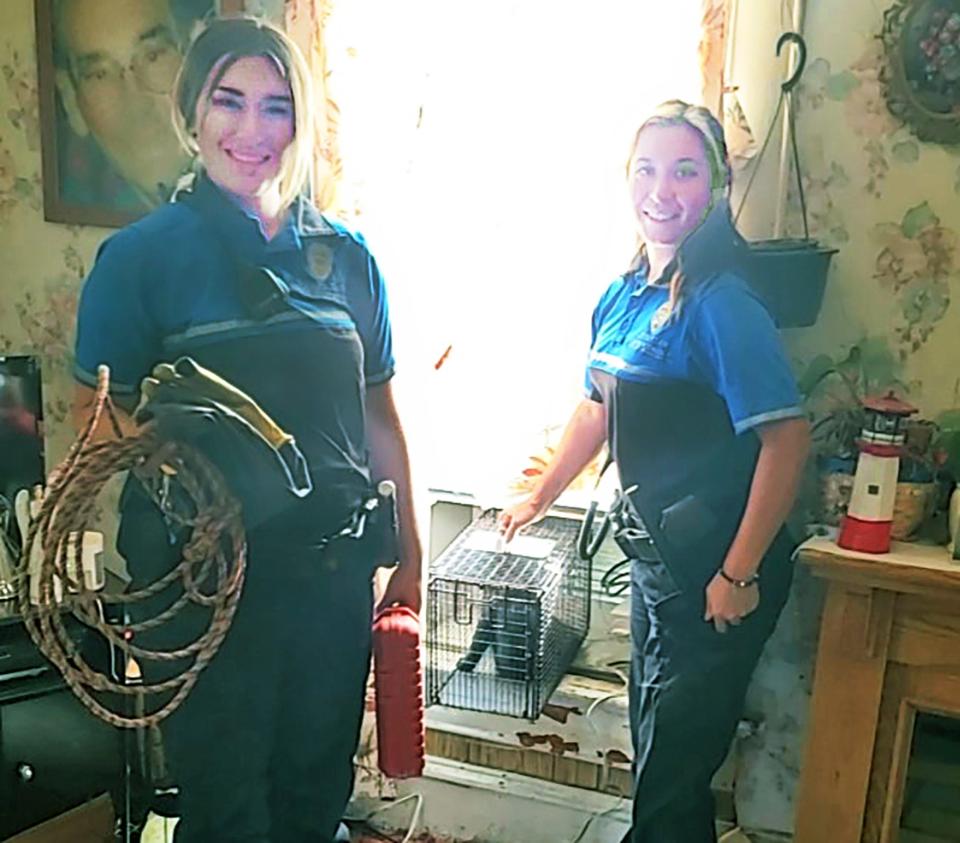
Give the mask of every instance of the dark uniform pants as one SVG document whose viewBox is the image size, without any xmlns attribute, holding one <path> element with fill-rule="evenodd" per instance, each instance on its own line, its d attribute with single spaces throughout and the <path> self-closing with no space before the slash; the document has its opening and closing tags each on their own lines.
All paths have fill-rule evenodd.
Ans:
<svg viewBox="0 0 960 843">
<path fill-rule="evenodd" d="M 725 759 L 741 715 L 748 684 L 765 642 L 773 630 L 789 590 L 790 570 L 787 560 L 776 560 L 780 569 L 763 578 L 759 609 L 722 635 L 704 619 L 705 595 L 681 592 L 663 562 L 633 560 L 632 573 L 630 717 L 634 751 L 634 789 L 633 826 L 623 843 L 714 843 L 716 839 L 714 805 L 710 787 L 712 776 Z"/>
<path fill-rule="evenodd" d="M 354 778 L 353 759 L 359 737 L 370 658 L 372 601 L 372 565 L 355 560 L 334 559 L 334 554 L 251 541 L 246 583 L 233 623 L 219 652 L 203 672 L 182 706 L 163 725 L 164 746 L 172 777 L 179 788 L 180 817 L 174 840 L 180 843 L 330 843 L 352 792 Z"/>
</svg>

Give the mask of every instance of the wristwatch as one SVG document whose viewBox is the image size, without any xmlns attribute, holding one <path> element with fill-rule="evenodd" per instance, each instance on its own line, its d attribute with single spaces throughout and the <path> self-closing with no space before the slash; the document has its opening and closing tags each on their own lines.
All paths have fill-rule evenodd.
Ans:
<svg viewBox="0 0 960 843">
<path fill-rule="evenodd" d="M 727 574 L 722 566 L 719 570 L 720 576 L 729 583 L 738 588 L 747 588 L 757 583 L 759 579 L 759 574 L 755 573 L 746 579 L 736 579 Z"/>
</svg>

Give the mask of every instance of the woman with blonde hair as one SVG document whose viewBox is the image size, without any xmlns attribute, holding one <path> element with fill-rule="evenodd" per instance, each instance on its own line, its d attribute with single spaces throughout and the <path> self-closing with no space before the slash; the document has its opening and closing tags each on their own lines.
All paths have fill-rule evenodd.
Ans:
<svg viewBox="0 0 960 843">
<path fill-rule="evenodd" d="M 165 749 L 180 797 L 176 843 L 305 843 L 347 839 L 340 819 L 352 790 L 353 768 L 369 665 L 372 605 L 371 576 L 380 559 L 364 541 L 339 540 L 382 477 L 396 481 L 399 513 L 399 563 L 382 604 L 398 602 L 419 611 L 421 550 L 412 509 L 407 451 L 389 385 L 394 372 L 390 323 L 383 279 L 362 238 L 320 214 L 307 198 L 315 134 L 310 76 L 299 50 L 282 31 L 251 18 L 214 19 L 191 41 L 174 88 L 175 127 L 196 161 L 195 178 L 170 203 L 113 235 L 102 245 L 81 297 L 76 345 L 77 406 L 81 416 L 89 407 L 98 364 L 109 363 L 115 397 L 135 404 L 139 384 L 155 364 L 185 355 L 245 391 L 295 439 L 309 466 L 313 492 L 280 505 L 253 464 L 220 464 L 244 508 L 248 548 L 247 576 L 239 608 L 224 643 L 182 706 L 163 725 Z M 121 506 L 120 549 L 136 584 L 152 581 L 179 556 L 179 540 L 137 483 L 128 483 Z"/>
<path fill-rule="evenodd" d="M 632 562 L 630 708 L 635 777 L 632 843 L 711 843 L 717 839 L 710 782 L 731 744 L 751 675 L 788 595 L 792 541 L 783 525 L 792 504 L 808 449 L 809 431 L 775 325 L 742 276 L 745 247 L 731 220 L 729 196 L 731 174 L 722 129 L 706 109 L 671 100 L 661 105 L 636 131 L 628 162 L 628 183 L 636 216 L 639 247 L 628 270 L 611 284 L 594 310 L 584 398 L 568 424 L 555 457 L 529 498 L 501 514 L 500 525 L 507 538 L 544 514 L 567 485 L 607 442 L 624 491 L 619 503 L 616 540 Z"/>
</svg>

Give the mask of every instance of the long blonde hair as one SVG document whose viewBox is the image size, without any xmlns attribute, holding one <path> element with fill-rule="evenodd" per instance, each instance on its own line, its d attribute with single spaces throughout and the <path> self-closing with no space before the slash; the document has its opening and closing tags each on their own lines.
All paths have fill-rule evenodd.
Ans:
<svg viewBox="0 0 960 843">
<path fill-rule="evenodd" d="M 268 22 L 251 17 L 239 16 L 213 19 L 194 36 L 186 52 L 173 86 L 173 120 L 177 135 L 186 151 L 196 158 L 199 152 L 196 136 L 196 109 L 202 97 L 208 101 L 213 91 L 233 64 L 240 59 L 250 57 L 264 57 L 273 62 L 281 76 L 290 85 L 294 114 L 294 138 L 284 153 L 277 177 L 281 208 L 287 208 L 311 182 L 316 138 L 316 113 L 312 82 L 307 64 L 299 48 L 285 33 Z"/>
<path fill-rule="evenodd" d="M 649 126 L 668 126 L 685 125 L 696 131 L 702 141 L 711 176 L 711 198 L 700 224 L 686 235 L 678 251 L 673 272 L 669 282 L 669 313 L 677 312 L 681 304 L 683 289 L 687 279 L 684 248 L 701 228 L 705 219 L 716 210 L 725 213 L 729 220 L 729 190 L 732 178 L 732 173 L 722 126 L 705 107 L 693 105 L 680 100 L 669 100 L 660 104 L 654 111 L 638 128 L 634 134 L 626 166 L 627 178 L 632 177 L 631 166 L 640 135 Z M 636 250 L 628 268 L 630 272 L 649 269 L 649 262 L 644 241 L 638 232 Z"/>
</svg>

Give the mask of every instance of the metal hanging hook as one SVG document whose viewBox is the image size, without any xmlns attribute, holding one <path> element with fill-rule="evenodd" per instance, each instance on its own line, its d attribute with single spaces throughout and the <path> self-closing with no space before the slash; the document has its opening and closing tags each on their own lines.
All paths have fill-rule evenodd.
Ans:
<svg viewBox="0 0 960 843">
<path fill-rule="evenodd" d="M 805 41 L 801 35 L 795 32 L 789 31 L 783 33 L 779 38 L 776 45 L 776 55 L 780 56 L 784 46 L 789 43 L 796 45 L 798 52 L 798 59 L 796 68 L 789 78 L 781 84 L 781 89 L 783 93 L 789 93 L 795 88 L 799 81 L 805 67 L 807 56 L 807 49 Z"/>
</svg>

